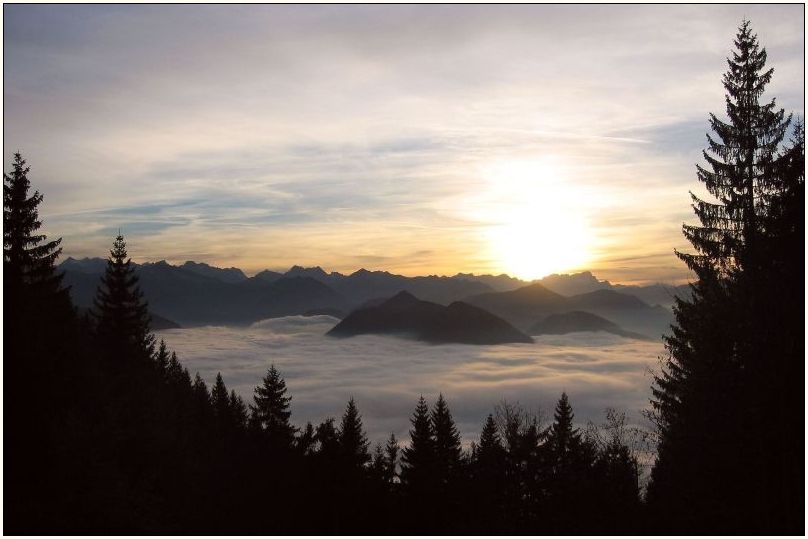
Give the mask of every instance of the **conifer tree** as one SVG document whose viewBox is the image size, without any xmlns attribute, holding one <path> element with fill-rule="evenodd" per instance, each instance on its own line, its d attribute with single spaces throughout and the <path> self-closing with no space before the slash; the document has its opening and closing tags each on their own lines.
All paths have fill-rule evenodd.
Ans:
<svg viewBox="0 0 808 539">
<path fill-rule="evenodd" d="M 229 408 L 234 426 L 240 430 L 244 429 L 247 425 L 248 415 L 247 407 L 244 402 L 241 396 L 237 395 L 235 391 L 231 390 L 229 398 Z"/>
<path fill-rule="evenodd" d="M 255 388 L 254 397 L 255 404 L 250 406 L 252 419 L 260 429 L 273 448 L 281 448 L 286 449 L 291 448 L 293 442 L 296 429 L 290 424 L 289 420 L 291 413 L 289 409 L 291 397 L 286 396 L 287 392 L 286 384 L 273 363 L 262 381 L 262 385 Z"/>
<path fill-rule="evenodd" d="M 4 244 L 4 292 L 6 304 L 17 310 L 30 307 L 42 309 L 41 301 L 58 300 L 60 309 L 70 308 L 66 290 L 61 285 L 62 275 L 55 270 L 55 262 L 61 252 L 61 238 L 49 241 L 45 235 L 38 233 L 42 223 L 39 219 L 38 208 L 44 197 L 37 191 L 29 196 L 30 184 L 28 177 L 30 169 L 18 151 L 14 156 L 11 174 L 4 173 L 4 217 L 3 222 Z M 40 311 L 39 316 L 50 314 L 46 311 Z"/>
<path fill-rule="evenodd" d="M 371 458 L 368 452 L 368 441 L 363 428 L 361 417 L 355 404 L 355 400 L 352 396 L 347 405 L 346 410 L 342 418 L 340 428 L 338 432 L 338 438 L 341 452 L 346 463 L 350 468 L 357 469 L 361 469 Z"/>
<path fill-rule="evenodd" d="M 648 501 L 668 531 L 712 533 L 759 533 L 797 529 L 795 492 L 803 492 L 802 480 L 795 482 L 788 470 L 796 464 L 792 443 L 778 444 L 789 424 L 804 423 L 803 408 L 792 395 L 805 390 L 792 382 L 804 376 L 804 333 L 800 323 L 805 304 L 793 292 L 803 287 L 804 209 L 794 227 L 779 218 L 787 200 L 797 201 L 789 192 L 799 192 L 801 180 L 788 172 L 800 151 L 781 147 L 792 116 L 761 98 L 774 73 L 766 67 L 767 56 L 746 20 L 739 28 L 724 80 L 727 122 L 710 115 L 711 131 L 704 156 L 708 167 L 697 166 L 698 177 L 715 200 L 709 203 L 693 196 L 698 225 L 684 225 L 683 233 L 696 251 L 692 254 L 676 253 L 695 274 L 691 300 L 677 299 L 674 309 L 675 323 L 665 341 L 667 352 L 652 386 L 652 415 L 659 433 L 658 455 L 648 492 Z M 770 412 L 773 401 L 781 412 L 773 419 Z M 771 468 L 766 461 L 782 463 L 782 468 Z"/>
<path fill-rule="evenodd" d="M 581 438 L 579 430 L 573 426 L 574 414 L 566 393 L 563 392 L 556 406 L 554 414 L 554 422 L 551 426 L 548 433 L 547 442 L 557 464 L 562 466 L 569 463 L 571 458 L 571 454 L 580 447 Z"/>
<path fill-rule="evenodd" d="M 479 444 L 477 446 L 476 457 L 479 462 L 497 462 L 501 457 L 504 450 L 495 420 L 493 414 L 489 414 L 481 432 Z"/>
<path fill-rule="evenodd" d="M 447 404 L 442 394 L 440 394 L 431 414 L 431 420 L 434 431 L 434 445 L 436 470 L 439 482 L 446 485 L 459 472 L 461 457 L 461 441 L 459 433 Z"/>
<path fill-rule="evenodd" d="M 473 470 L 474 503 L 478 506 L 479 520 L 477 526 L 480 533 L 500 533 L 504 531 L 502 526 L 505 516 L 504 498 L 506 473 L 505 452 L 496 422 L 492 413 L 486 419 L 473 455 Z"/>
<path fill-rule="evenodd" d="M 723 78 L 728 123 L 710 113 L 710 125 L 714 135 L 707 135 L 708 149 L 702 153 L 710 169 L 697 165 L 698 177 L 715 200 L 714 202 L 702 200 L 691 193 L 694 210 L 701 224 L 683 226 L 684 234 L 696 250 L 696 254 L 676 253 L 701 278 L 704 271 L 724 272 L 762 262 L 754 257 L 760 246 L 761 220 L 767 211 L 768 200 L 774 187 L 772 180 L 779 165 L 779 150 L 790 123 L 791 115 L 786 117 L 783 109 L 777 110 L 774 99 L 767 103 L 761 103 L 761 98 L 773 75 L 773 69 L 766 69 L 767 54 L 765 48 L 760 47 L 756 36 L 751 30 L 749 21 L 744 21 L 739 29 L 735 42 L 736 49 L 727 61 L 729 68 Z"/>
<path fill-rule="evenodd" d="M 107 261 L 107 266 L 96 293 L 93 314 L 97 321 L 97 333 L 109 344 L 116 347 L 124 346 L 151 355 L 153 349 L 154 337 L 150 332 L 150 318 L 147 304 L 138 285 L 138 278 L 127 252 L 123 236 L 119 234 L 116 238 Z"/>
<path fill-rule="evenodd" d="M 434 478 L 435 449 L 434 432 L 428 406 L 423 396 L 421 395 L 411 421 L 412 427 L 410 431 L 411 442 L 409 446 L 404 448 L 402 452 L 402 466 L 401 477 L 403 482 L 415 490 L 424 489 Z"/>
<path fill-rule="evenodd" d="M 159 372 L 164 376 L 167 376 L 170 360 L 170 355 L 165 341 L 161 338 L 157 352 L 154 359 Z"/>
<path fill-rule="evenodd" d="M 195 375 L 192 386 L 192 390 L 197 402 L 201 408 L 207 409 L 210 401 L 210 394 L 208 390 L 207 385 L 198 372 Z"/>
<path fill-rule="evenodd" d="M 220 372 L 216 376 L 214 385 L 211 391 L 211 402 L 217 423 L 220 429 L 225 429 L 230 427 L 232 419 L 231 414 L 230 397 Z"/>
</svg>

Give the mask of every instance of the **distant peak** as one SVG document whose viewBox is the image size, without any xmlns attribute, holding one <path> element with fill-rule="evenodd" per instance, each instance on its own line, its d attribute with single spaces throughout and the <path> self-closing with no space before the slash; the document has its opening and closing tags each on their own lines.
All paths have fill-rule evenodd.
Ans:
<svg viewBox="0 0 808 539">
<path fill-rule="evenodd" d="M 405 306 L 410 305 L 414 303 L 418 303 L 420 300 L 410 293 L 406 291 L 402 290 L 396 294 L 386 301 L 384 303 L 385 306 Z"/>
<path fill-rule="evenodd" d="M 320 266 L 311 267 L 307 268 L 299 265 L 294 265 L 291 269 L 285 273 L 290 276 L 292 275 L 305 274 L 328 275 Z"/>
</svg>

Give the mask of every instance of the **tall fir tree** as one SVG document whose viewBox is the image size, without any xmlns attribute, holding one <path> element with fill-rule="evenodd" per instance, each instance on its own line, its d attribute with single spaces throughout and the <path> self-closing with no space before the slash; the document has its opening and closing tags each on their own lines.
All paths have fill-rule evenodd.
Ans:
<svg viewBox="0 0 808 539">
<path fill-rule="evenodd" d="M 226 430 L 231 428 L 233 423 L 230 402 L 230 397 L 220 371 L 216 377 L 213 388 L 211 390 L 211 403 L 215 415 L 217 426 L 220 430 Z"/>
<path fill-rule="evenodd" d="M 237 395 L 235 391 L 231 390 L 229 397 L 229 408 L 231 413 L 233 425 L 239 430 L 246 429 L 248 418 L 248 409 L 241 396 Z"/>
<path fill-rule="evenodd" d="M 12 171 L 8 174 L 4 173 L 4 217 L 3 222 L 4 244 L 4 294 L 7 306 L 17 309 L 23 308 L 26 304 L 39 303 L 59 296 L 62 308 L 69 304 L 66 290 L 61 286 L 62 275 L 56 271 L 55 262 L 61 253 L 61 238 L 48 241 L 46 235 L 38 233 L 42 225 L 38 213 L 38 208 L 44 197 L 37 191 L 30 195 L 29 167 L 18 151 L 12 164 Z"/>
<path fill-rule="evenodd" d="M 341 453 L 347 466 L 352 469 L 362 469 L 371 457 L 368 451 L 368 442 L 359 412 L 353 397 L 351 397 L 346 407 L 345 413 L 343 414 L 340 427 L 338 433 L 338 437 Z"/>
<path fill-rule="evenodd" d="M 412 427 L 410 433 L 411 440 L 409 446 L 404 448 L 402 452 L 401 469 L 401 480 L 409 489 L 417 491 L 425 489 L 434 480 L 435 452 L 434 430 L 427 403 L 421 395 L 411 420 Z"/>
<path fill-rule="evenodd" d="M 444 485 L 452 481 L 460 473 L 461 457 L 461 438 L 448 406 L 442 394 L 440 394 L 431 414 L 431 420 L 434 432 L 434 448 L 436 472 L 438 481 Z"/>
<path fill-rule="evenodd" d="M 773 69 L 766 69 L 767 54 L 765 48 L 760 48 L 756 35 L 752 32 L 749 21 L 743 21 L 734 42 L 736 49 L 727 60 L 729 68 L 723 79 L 728 123 L 710 113 L 710 125 L 715 136 L 707 134 L 708 148 L 702 153 L 710 169 L 697 165 L 698 178 L 714 198 L 714 202 L 703 200 L 691 193 L 694 210 L 701 224 L 683 226 L 684 234 L 696 250 L 696 254 L 676 253 L 701 279 L 703 271 L 718 271 L 722 273 L 761 262 L 756 256 L 760 246 L 760 221 L 767 210 L 768 201 L 774 186 L 772 180 L 780 163 L 780 145 L 786 135 L 791 116 L 786 117 L 783 109 L 777 109 L 774 99 L 767 103 L 761 103 L 761 98 L 773 75 Z"/>
<path fill-rule="evenodd" d="M 548 447 L 553 457 L 556 466 L 562 467 L 570 463 L 573 453 L 579 448 L 581 441 L 581 436 L 579 430 L 573 426 L 574 414 L 566 392 L 563 392 L 556 406 L 554 414 L 554 421 L 548 432 L 547 441 Z"/>
<path fill-rule="evenodd" d="M 154 337 L 150 331 L 150 318 L 146 301 L 138 284 L 139 280 L 127 252 L 124 237 L 119 233 L 111 249 L 104 275 L 97 290 L 93 310 L 93 315 L 97 322 L 97 332 L 107 344 L 120 349 L 124 347 L 151 355 L 154 347 Z"/>
<path fill-rule="evenodd" d="M 693 196 L 698 225 L 685 225 L 683 231 L 696 253 L 676 253 L 695 274 L 691 299 L 677 299 L 674 307 L 675 323 L 665 341 L 667 354 L 653 380 L 652 416 L 659 432 L 658 458 L 653 470 L 647 497 L 664 530 L 688 533 L 762 533 L 797 529 L 795 494 L 803 491 L 802 482 L 785 469 L 797 465 L 792 442 L 780 443 L 789 424 L 804 423 L 803 408 L 797 401 L 793 379 L 804 376 L 804 333 L 793 321 L 802 318 L 803 300 L 794 300 L 794 289 L 802 289 L 804 272 L 803 252 L 804 216 L 792 221 L 796 228 L 779 217 L 804 180 L 804 161 L 796 175 L 789 162 L 799 161 L 798 141 L 790 148 L 782 148 L 791 116 L 761 98 L 774 73 L 766 67 L 767 55 L 746 20 L 739 28 L 724 80 L 727 122 L 710 115 L 711 131 L 704 157 L 708 167 L 697 166 L 698 177 L 715 200 L 710 203 Z M 773 404 L 779 411 L 774 419 L 770 415 Z"/>
<path fill-rule="evenodd" d="M 476 527 L 480 533 L 495 533 L 502 532 L 505 513 L 504 501 L 506 470 L 505 453 L 498 427 L 492 413 L 486 419 L 481 432 L 479 442 L 474 449 L 472 470 L 474 495 L 471 502 L 477 507 L 475 512 L 477 516 Z"/>
<path fill-rule="evenodd" d="M 409 522 L 407 529 L 413 533 L 434 532 L 440 519 L 441 507 L 437 500 L 439 485 L 436 462 L 435 433 L 428 405 L 425 399 L 421 395 L 411 419 L 410 444 L 402 450 L 401 473 L 402 490 L 408 503 Z"/>
<path fill-rule="evenodd" d="M 287 395 L 287 389 L 285 381 L 274 365 L 271 365 L 262 381 L 262 385 L 255 388 L 254 395 L 254 405 L 250 406 L 252 420 L 259 429 L 272 448 L 279 449 L 288 449 L 292 446 L 296 429 L 291 425 L 289 420 L 291 415 L 290 407 L 291 397 Z"/>
<path fill-rule="evenodd" d="M 15 152 L 11 172 L 3 174 L 4 213 L 3 218 L 4 249 L 3 272 L 3 341 L 5 388 L 3 399 L 5 404 L 6 461 L 16 463 L 6 469 L 6 486 L 16 494 L 4 508 L 9 520 L 18 526 L 24 522 L 35 525 L 22 533 L 42 528 L 52 513 L 57 523 L 59 518 L 55 505 L 68 494 L 69 488 L 54 456 L 64 444 L 61 427 L 75 411 L 76 403 L 93 391 L 80 381 L 85 357 L 79 350 L 74 312 L 67 289 L 62 286 L 62 277 L 54 265 L 61 252 L 61 239 L 49 240 L 40 230 L 39 206 L 44 198 L 39 192 L 30 193 L 29 168 L 20 154 Z"/>
<path fill-rule="evenodd" d="M 475 455 L 476 460 L 480 463 L 498 465 L 503 457 L 504 449 L 497 425 L 494 419 L 493 414 L 489 414 L 487 417 L 480 435 L 480 438 Z"/>
</svg>

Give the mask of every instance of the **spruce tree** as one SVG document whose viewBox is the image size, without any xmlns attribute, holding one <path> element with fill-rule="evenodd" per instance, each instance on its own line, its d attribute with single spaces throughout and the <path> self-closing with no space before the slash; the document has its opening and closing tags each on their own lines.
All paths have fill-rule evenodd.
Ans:
<svg viewBox="0 0 808 539">
<path fill-rule="evenodd" d="M 714 135 L 707 134 L 708 148 L 702 153 L 710 169 L 697 165 L 698 178 L 715 200 L 705 201 L 691 193 L 694 210 L 701 224 L 683 226 L 684 234 L 696 250 L 696 254 L 676 253 L 701 278 L 704 271 L 718 271 L 722 273 L 762 262 L 755 257 L 760 246 L 760 222 L 767 210 L 768 202 L 775 186 L 772 181 L 780 164 L 780 145 L 786 135 L 791 116 L 786 117 L 783 109 L 777 109 L 774 99 L 767 103 L 761 103 L 761 98 L 773 75 L 773 69 L 766 69 L 767 54 L 765 48 L 760 47 L 756 35 L 752 32 L 749 21 L 743 21 L 734 42 L 736 49 L 727 60 L 729 68 L 723 79 L 728 122 L 710 113 L 710 125 Z"/>
<path fill-rule="evenodd" d="M 216 419 L 217 424 L 220 430 L 229 429 L 232 423 L 231 405 L 230 397 L 220 372 L 216 376 L 214 385 L 211 391 L 211 402 Z"/>
<path fill-rule="evenodd" d="M 449 483 L 459 472 L 461 460 L 461 441 L 459 433 L 447 404 L 442 394 L 440 394 L 431 414 L 431 420 L 434 431 L 434 445 L 436 472 L 438 481 L 443 484 Z"/>
<path fill-rule="evenodd" d="M 574 414 L 566 393 L 563 392 L 556 406 L 554 414 L 554 422 L 551 426 L 548 432 L 547 443 L 556 463 L 556 466 L 563 466 L 569 464 L 572 457 L 572 453 L 580 447 L 581 439 L 579 430 L 573 426 Z"/>
<path fill-rule="evenodd" d="M 347 405 L 346 410 L 342 417 L 340 428 L 338 432 L 338 439 L 342 456 L 347 466 L 352 469 L 361 469 L 371 458 L 368 452 L 368 441 L 363 428 L 361 417 L 355 404 L 355 400 L 352 396 Z"/>
<path fill-rule="evenodd" d="M 6 461 L 15 465 L 6 467 L 5 486 L 16 493 L 4 507 L 9 529 L 16 523 L 18 532 L 31 534 L 33 530 L 57 530 L 59 519 L 70 512 L 64 510 L 63 499 L 75 490 L 60 467 L 63 461 L 54 456 L 64 454 L 66 425 L 81 429 L 85 423 L 81 420 L 74 422 L 77 404 L 97 389 L 82 379 L 88 357 L 79 347 L 75 315 L 68 293 L 54 264 L 61 251 L 61 239 L 49 240 L 40 230 L 39 206 L 43 199 L 39 192 L 30 193 L 29 168 L 19 153 L 15 153 L 11 172 L 3 174 L 4 213 L 3 218 L 4 251 L 3 270 L 3 342 L 5 405 L 4 422 Z M 75 435 L 70 431 L 68 436 L 73 440 Z M 70 450 L 84 450 L 73 446 Z"/>
<path fill-rule="evenodd" d="M 497 462 L 501 457 L 504 450 L 498 428 L 494 419 L 493 414 L 489 414 L 487 417 L 481 432 L 479 444 L 477 446 L 476 457 L 479 462 Z"/>
<path fill-rule="evenodd" d="M 108 345 L 120 349 L 124 347 L 151 355 L 153 349 L 154 337 L 150 332 L 150 318 L 147 304 L 138 285 L 138 278 L 128 254 L 123 236 L 119 234 L 116 238 L 108 258 L 105 273 L 97 290 L 94 302 L 93 314 L 97 322 L 97 332 Z"/>
<path fill-rule="evenodd" d="M 170 360 L 170 355 L 165 341 L 161 338 L 158 348 L 157 352 L 154 358 L 155 364 L 158 370 L 164 377 L 167 376 Z"/>
<path fill-rule="evenodd" d="M 61 252 L 61 238 L 49 241 L 45 235 L 37 233 L 43 223 L 39 220 L 38 207 L 44 198 L 37 190 L 29 196 L 30 182 L 27 176 L 31 168 L 17 151 L 12 164 L 12 171 L 8 174 L 4 173 L 4 217 L 3 222 L 4 244 L 4 292 L 6 305 L 16 310 L 29 307 L 35 302 L 35 308 L 42 309 L 41 302 L 59 298 L 60 308 L 65 309 L 69 302 L 66 290 L 61 286 L 62 275 L 55 270 L 55 262 Z M 51 314 L 46 311 L 39 315 Z"/>
<path fill-rule="evenodd" d="M 505 452 L 493 414 L 489 414 L 486 419 L 473 455 L 473 484 L 474 493 L 473 502 L 477 510 L 477 527 L 479 532 L 491 534 L 502 533 L 505 514 L 504 504 L 506 471 Z"/>
<path fill-rule="evenodd" d="M 438 479 L 436 475 L 436 462 L 434 430 L 427 403 L 421 395 L 411 420 L 410 444 L 402 450 L 401 467 L 401 480 L 404 493 L 409 504 L 409 525 L 414 533 L 435 533 L 438 516 L 442 511 L 436 500 L 438 489 Z"/>
<path fill-rule="evenodd" d="M 696 275 L 690 300 L 677 299 L 674 309 L 675 323 L 665 341 L 667 352 L 652 383 L 652 415 L 659 433 L 658 455 L 647 497 L 665 531 L 712 533 L 761 533 L 799 529 L 795 493 L 803 493 L 802 480 L 787 471 L 802 461 L 802 446 L 795 452 L 791 442 L 779 443 L 789 424 L 804 423 L 802 399 L 792 396 L 805 390 L 792 381 L 804 377 L 803 301 L 793 291 L 803 288 L 804 211 L 789 225 L 778 217 L 791 199 L 793 207 L 804 207 L 804 194 L 794 197 L 804 181 L 804 161 L 797 176 L 789 163 L 799 160 L 798 139 L 791 149 L 781 147 L 792 117 L 762 97 L 774 71 L 766 68 L 767 56 L 746 20 L 739 29 L 724 79 L 727 121 L 710 114 L 711 135 L 704 156 L 707 167 L 697 166 L 698 177 L 715 200 L 711 202 L 693 198 L 698 225 L 685 225 L 683 231 L 696 253 L 676 253 Z M 780 411 L 772 419 L 772 404 Z"/>
<path fill-rule="evenodd" d="M 241 396 L 237 395 L 235 391 L 231 390 L 229 398 L 229 408 L 233 425 L 239 430 L 245 429 L 247 425 L 248 415 L 247 407 L 244 402 Z"/>
<path fill-rule="evenodd" d="M 410 431 L 411 442 L 409 446 L 404 448 L 402 452 L 401 475 L 402 481 L 412 489 L 418 490 L 426 488 L 434 479 L 435 457 L 435 449 L 434 432 L 428 406 L 423 396 L 421 395 L 411 421 L 412 427 Z"/>
<path fill-rule="evenodd" d="M 254 405 L 250 405 L 252 419 L 272 448 L 281 449 L 287 449 L 291 448 L 296 430 L 289 422 L 291 413 L 289 407 L 292 397 L 286 396 L 287 392 L 286 384 L 273 363 L 262 381 L 262 385 L 255 388 L 254 395 Z"/>
</svg>

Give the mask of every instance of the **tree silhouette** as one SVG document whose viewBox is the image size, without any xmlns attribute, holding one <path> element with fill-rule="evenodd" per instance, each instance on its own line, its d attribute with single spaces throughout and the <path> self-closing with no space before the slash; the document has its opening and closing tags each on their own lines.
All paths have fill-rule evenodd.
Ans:
<svg viewBox="0 0 808 539">
<path fill-rule="evenodd" d="M 792 168 L 802 151 L 798 135 L 790 148 L 781 147 L 791 119 L 774 102 L 760 101 L 774 71 L 766 68 L 767 52 L 761 48 L 747 20 L 739 28 L 725 78 L 727 122 L 710 115 L 711 134 L 704 157 L 710 169 L 697 166 L 698 178 L 716 201 L 708 202 L 692 196 L 699 225 L 684 225 L 683 232 L 696 251 L 692 254 L 676 253 L 696 275 L 690 300 L 677 299 L 674 309 L 675 323 L 665 341 L 667 352 L 652 386 L 652 416 L 659 432 L 658 455 L 647 497 L 663 529 L 687 533 L 758 533 L 801 529 L 798 523 L 802 479 L 794 480 L 793 468 L 801 461 L 802 445 L 796 451 L 792 442 L 779 443 L 789 424 L 803 423 L 803 407 L 794 392 L 804 393 L 801 382 L 804 371 L 804 335 L 800 320 L 804 307 L 793 291 L 803 287 L 804 262 L 801 253 L 804 243 L 804 193 L 804 162 Z M 775 401 L 780 412 L 773 420 L 770 408 Z"/>
<path fill-rule="evenodd" d="M 233 415 L 231 409 L 231 399 L 223 379 L 220 372 L 216 376 L 214 385 L 211 391 L 211 402 L 216 420 L 217 426 L 220 432 L 224 432 L 228 431 L 232 428 L 233 420 Z"/>
<path fill-rule="evenodd" d="M 573 426 L 574 414 L 566 393 L 567 392 L 563 392 L 556 406 L 554 414 L 554 422 L 548 431 L 547 444 L 553 458 L 555 466 L 563 468 L 569 464 L 574 457 L 573 453 L 578 449 L 581 443 L 581 438 L 579 430 Z"/>
<path fill-rule="evenodd" d="M 368 452 L 368 441 L 363 429 L 362 421 L 352 396 L 347 405 L 345 412 L 342 417 L 341 424 L 338 433 L 338 441 L 345 464 L 352 469 L 361 469 L 371 458 Z"/>
<path fill-rule="evenodd" d="M 410 431 L 411 442 L 409 446 L 404 448 L 402 452 L 401 474 L 402 482 L 412 490 L 422 490 L 434 481 L 435 446 L 433 426 L 428 406 L 423 396 L 421 395 L 411 421 L 412 427 Z"/>
<path fill-rule="evenodd" d="M 474 447 L 472 468 L 474 491 L 475 495 L 473 499 L 477 514 L 486 516 L 475 520 L 477 528 L 480 533 L 495 533 L 504 529 L 504 495 L 506 472 L 506 455 L 495 419 L 493 414 L 488 414 L 481 433 L 479 443 Z"/>
<path fill-rule="evenodd" d="M 434 529 L 436 519 L 435 514 L 439 509 L 433 501 L 436 495 L 437 485 L 435 473 L 436 465 L 434 430 L 430 416 L 429 408 L 423 396 L 421 396 L 411 419 L 410 444 L 402 450 L 401 467 L 401 479 L 409 504 L 410 521 L 408 527 L 416 532 Z"/>
<path fill-rule="evenodd" d="M 461 458 L 461 438 L 444 397 L 440 394 L 431 414 L 431 421 L 434 431 L 434 445 L 435 463 L 438 482 L 443 485 L 449 483 L 460 470 Z"/>
<path fill-rule="evenodd" d="M 4 245 L 4 292 L 6 305 L 14 309 L 18 316 L 24 314 L 19 311 L 28 304 L 29 308 L 42 308 L 41 300 L 53 301 L 53 297 L 59 295 L 63 309 L 69 302 L 66 291 L 61 286 L 62 275 L 55 271 L 55 262 L 61 252 L 61 238 L 49 241 L 45 235 L 37 233 L 41 226 L 38 214 L 38 207 L 44 198 L 37 190 L 29 197 L 30 183 L 27 177 L 30 169 L 18 151 L 14 156 L 11 174 L 4 173 L 4 216 L 3 223 Z M 29 304 L 38 301 L 36 305 Z"/>
<path fill-rule="evenodd" d="M 735 42 L 736 49 L 728 60 L 729 68 L 723 79 L 728 123 L 710 113 L 710 125 L 715 137 L 707 135 L 708 149 L 702 153 L 710 169 L 697 165 L 698 177 L 716 202 L 704 201 L 691 193 L 694 211 L 702 224 L 683 226 L 684 234 L 696 250 L 697 254 L 676 253 L 700 278 L 703 271 L 728 271 L 752 263 L 760 240 L 760 220 L 766 209 L 773 185 L 771 181 L 779 164 L 779 147 L 787 132 L 791 116 L 786 117 L 783 109 L 777 109 L 774 101 L 761 104 L 760 99 L 772 77 L 773 69 L 765 70 L 767 57 L 765 48 L 761 49 L 748 21 L 744 21 L 739 29 Z"/>
<path fill-rule="evenodd" d="M 127 252 L 123 236 L 119 234 L 115 240 L 108 259 L 105 273 L 98 288 L 94 302 L 93 314 L 97 321 L 97 332 L 110 346 L 123 348 L 150 354 L 153 348 L 154 338 L 150 331 L 150 318 L 147 304 L 138 285 L 138 279 Z"/>
<path fill-rule="evenodd" d="M 296 429 L 288 422 L 291 414 L 289 407 L 292 398 L 286 396 L 287 390 L 285 382 L 273 364 L 268 370 L 261 386 L 256 387 L 254 393 L 254 400 L 255 404 L 250 406 L 252 419 L 260 429 L 264 437 L 273 449 L 291 449 Z"/>
</svg>

